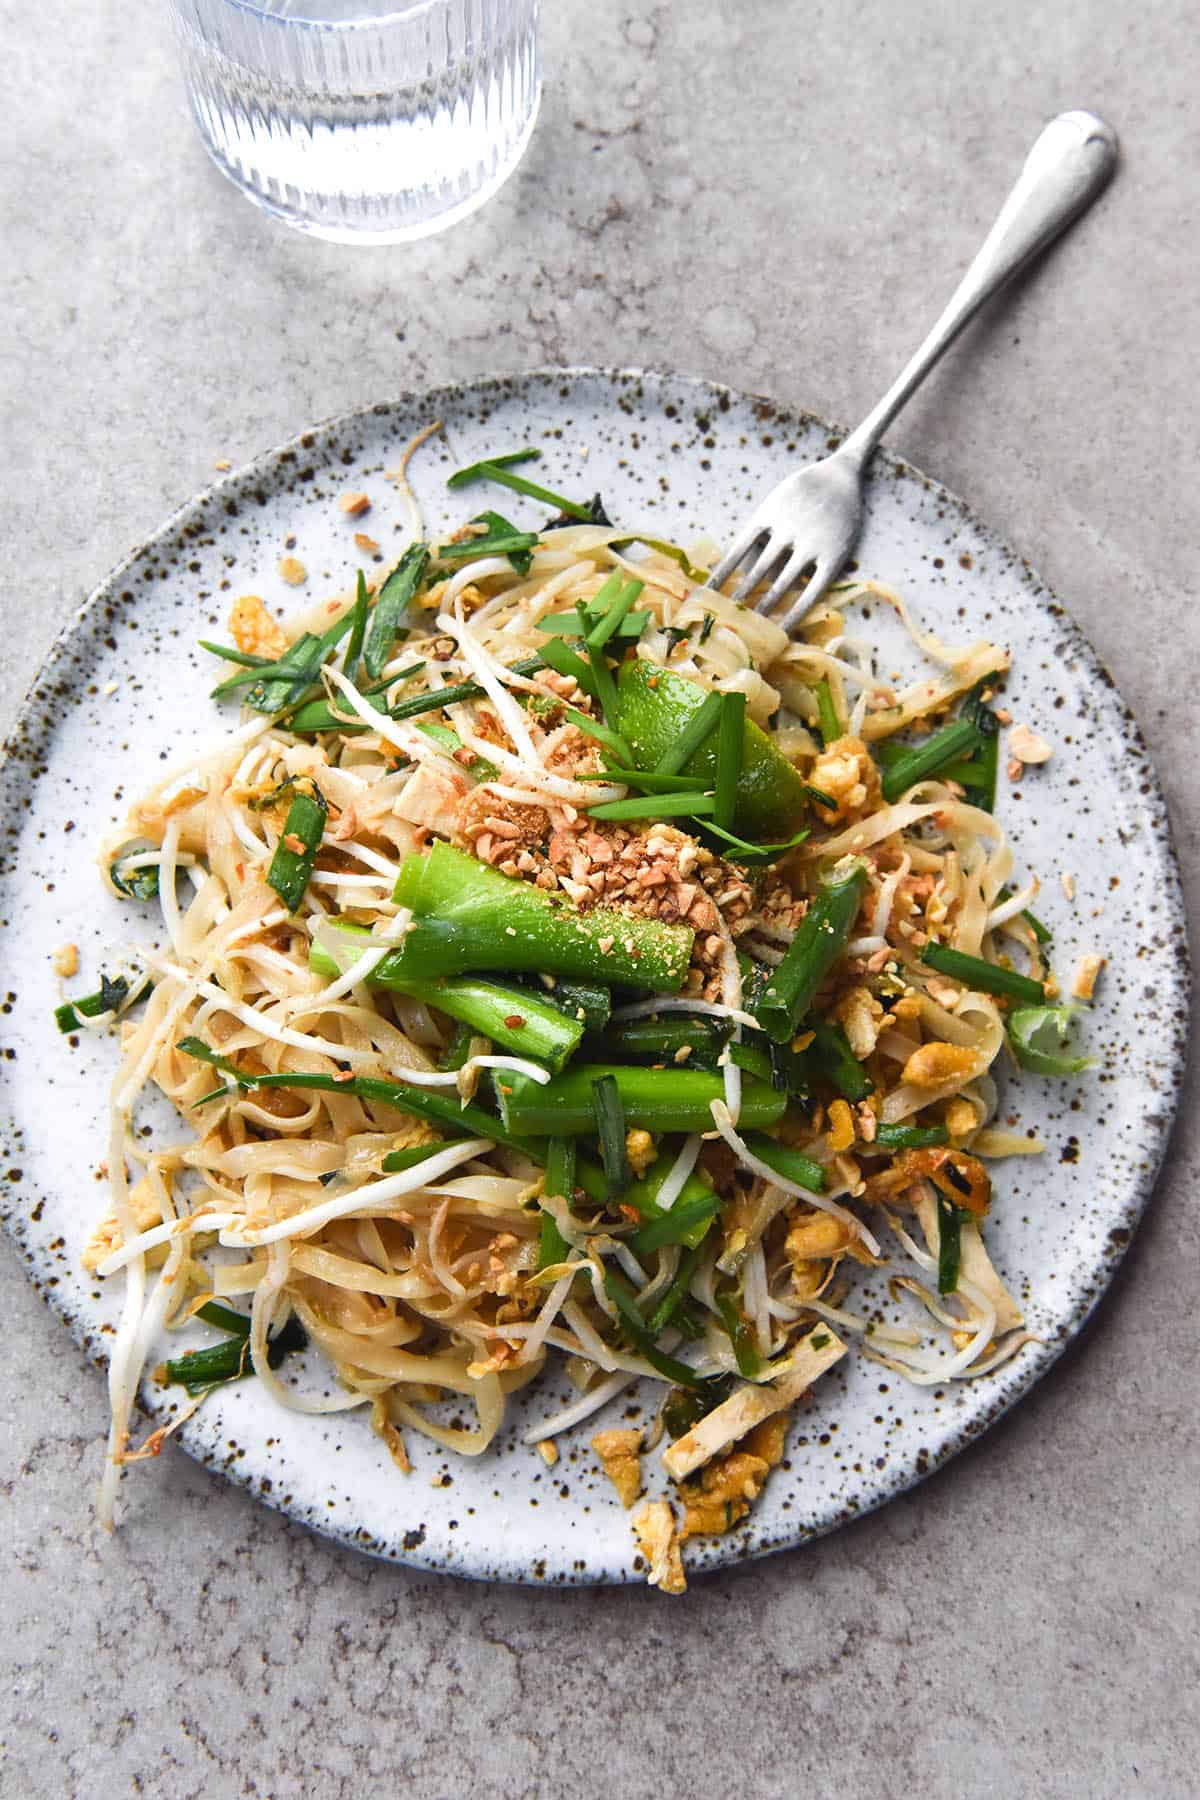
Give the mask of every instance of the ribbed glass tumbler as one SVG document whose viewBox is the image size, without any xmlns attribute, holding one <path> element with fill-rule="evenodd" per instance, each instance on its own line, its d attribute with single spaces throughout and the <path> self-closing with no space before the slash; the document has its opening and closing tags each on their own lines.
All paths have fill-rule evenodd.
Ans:
<svg viewBox="0 0 1200 1800">
<path fill-rule="evenodd" d="M 532 134 L 540 93 L 537 29 L 538 0 L 411 0 L 407 5 L 368 0 L 170 0 L 189 97 L 204 143 L 220 169 L 259 205 L 304 231 L 343 242 L 386 242 L 419 238 L 463 218 L 494 194 L 516 166 Z"/>
</svg>

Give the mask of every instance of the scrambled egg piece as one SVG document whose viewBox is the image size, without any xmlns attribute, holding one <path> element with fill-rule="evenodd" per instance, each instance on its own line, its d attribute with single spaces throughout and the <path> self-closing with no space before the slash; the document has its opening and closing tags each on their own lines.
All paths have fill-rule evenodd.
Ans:
<svg viewBox="0 0 1200 1800">
<path fill-rule="evenodd" d="M 964 1079 L 974 1072 L 977 1058 L 974 1051 L 967 1047 L 934 1041 L 924 1045 L 908 1059 L 902 1072 L 902 1082 L 923 1088 L 934 1089 L 949 1081 Z"/>
<path fill-rule="evenodd" d="M 641 1442 L 641 1431 L 636 1429 L 613 1429 L 597 1433 L 591 1441 L 605 1473 L 612 1482 L 623 1505 L 627 1508 L 633 1505 L 643 1491 L 639 1457 Z"/>
<path fill-rule="evenodd" d="M 680 1493 L 686 1507 L 681 1541 L 696 1535 L 721 1535 L 746 1515 L 762 1490 L 770 1470 L 782 1460 L 789 1415 L 781 1411 L 759 1424 L 722 1460 L 707 1465 L 696 1482 L 681 1484 Z"/>
<path fill-rule="evenodd" d="M 806 778 L 811 786 L 835 802 L 832 808 L 818 805 L 816 810 L 824 823 L 851 822 L 876 808 L 880 800 L 880 777 L 869 749 L 861 739 L 849 736 L 838 739 L 825 747 Z"/>
<path fill-rule="evenodd" d="M 792 1264 L 795 1276 L 802 1274 L 802 1265 L 814 1261 L 824 1261 L 843 1253 L 854 1240 L 851 1228 L 840 1219 L 821 1210 L 814 1209 L 795 1216 L 785 1239 L 785 1253 Z"/>
<path fill-rule="evenodd" d="M 419 1147 L 441 1141 L 439 1133 L 433 1129 L 428 1122 L 413 1115 L 407 1124 L 395 1133 L 391 1147 L 393 1151 Z"/>
<path fill-rule="evenodd" d="M 288 639 L 280 624 L 272 617 L 260 596 L 249 594 L 236 599 L 229 616 L 228 625 L 237 648 L 246 654 L 262 655 L 274 658 L 280 657 L 288 647 Z"/>
<path fill-rule="evenodd" d="M 632 1523 L 642 1553 L 649 1564 L 648 1583 L 666 1593 L 677 1594 L 687 1590 L 679 1546 L 680 1540 L 671 1507 L 666 1500 L 654 1500 L 646 1503 L 633 1518 Z"/>
<path fill-rule="evenodd" d="M 100 1263 L 123 1244 L 123 1237 L 115 1213 L 111 1210 L 99 1223 L 84 1249 L 81 1260 L 83 1268 L 90 1273 L 95 1273 Z M 129 1197 L 133 1221 L 139 1233 L 161 1222 L 162 1215 L 159 1201 L 148 1178 L 142 1178 L 131 1191 Z"/>
</svg>

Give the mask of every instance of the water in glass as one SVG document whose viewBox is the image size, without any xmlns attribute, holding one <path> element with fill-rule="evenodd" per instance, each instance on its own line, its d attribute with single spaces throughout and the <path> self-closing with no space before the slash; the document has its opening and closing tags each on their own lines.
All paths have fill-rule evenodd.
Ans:
<svg viewBox="0 0 1200 1800">
<path fill-rule="evenodd" d="M 170 0 L 191 104 L 206 146 L 220 169 L 261 205 L 307 232 L 342 241 L 394 241 L 420 237 L 462 218 L 494 193 L 516 166 L 532 134 L 540 92 L 537 34 L 538 0 L 417 0 L 391 5 L 364 0 Z"/>
</svg>

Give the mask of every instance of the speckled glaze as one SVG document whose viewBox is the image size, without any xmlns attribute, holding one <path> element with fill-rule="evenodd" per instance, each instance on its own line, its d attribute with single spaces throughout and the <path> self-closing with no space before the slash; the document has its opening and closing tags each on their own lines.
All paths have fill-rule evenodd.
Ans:
<svg viewBox="0 0 1200 1800">
<path fill-rule="evenodd" d="M 60 995 L 49 957 L 62 942 L 79 943 L 83 993 L 114 946 L 156 936 L 153 909 L 119 906 L 98 885 L 95 846 L 159 765 L 232 724 L 206 698 L 216 667 L 194 640 L 221 632 L 231 598 L 253 590 L 285 614 L 345 585 L 356 564 L 387 563 L 407 524 L 387 471 L 416 430 L 439 417 L 447 430 L 415 458 L 410 475 L 431 529 L 462 519 L 445 474 L 484 453 L 539 443 L 545 483 L 571 493 L 601 491 L 612 517 L 686 542 L 702 533 L 720 539 L 790 462 L 815 459 L 838 440 L 827 423 L 701 382 L 635 373 L 564 369 L 406 397 L 329 422 L 224 479 L 180 510 L 98 588 L 57 642 L 23 710 L 3 767 L 0 913 L 4 941 L 4 1215 L 37 1287 L 100 1364 L 120 1306 L 121 1279 L 99 1284 L 82 1273 L 79 1256 L 105 1200 L 99 1169 L 114 1045 L 101 1037 L 70 1046 L 50 1017 Z M 1039 870 L 1060 980 L 1085 949 L 1111 959 L 1087 1035 L 1103 1066 L 1080 1081 L 1013 1081 L 1002 1110 L 1048 1143 L 1044 1156 L 1000 1163 L 988 1245 L 1041 1340 L 988 1380 L 922 1391 L 854 1356 L 827 1377 L 790 1435 L 787 1460 L 742 1529 L 687 1546 L 691 1573 L 797 1544 L 889 1499 L 940 1465 L 1020 1398 L 1084 1324 L 1130 1240 L 1166 1146 L 1184 1062 L 1188 982 L 1186 931 L 1164 805 L 1136 724 L 1076 627 L 1026 564 L 973 519 L 965 504 L 894 457 L 878 458 L 857 565 L 905 593 L 923 622 L 953 642 L 987 634 L 1014 649 L 1006 705 L 1057 746 L 1051 763 L 1003 786 L 999 809 L 1022 869 Z M 577 1583 L 639 1579 L 629 1522 L 586 1447 L 594 1422 L 568 1439 L 554 1471 L 518 1443 L 521 1426 L 559 1403 L 563 1387 L 549 1379 L 518 1404 L 500 1441 L 478 1462 L 455 1459 L 416 1439 L 413 1474 L 401 1478 L 360 1413 L 325 1419 L 278 1412 L 250 1381 L 212 1398 L 178 1435 L 191 1454 L 318 1530 L 381 1557 L 488 1579 Z M 865 629 L 880 640 L 880 671 L 915 664 L 887 609 L 873 608 Z M 153 1467 L 122 1484 L 125 1511 L 155 1505 Z M 348 520 L 335 501 L 349 487 L 371 494 L 371 512 Z M 276 565 L 289 550 L 309 571 L 304 588 L 285 586 Z M 148 1383 L 144 1409 L 155 1424 L 170 1417 L 173 1398 Z M 604 1423 L 646 1416 L 637 1395 L 615 1401 Z M 489 495 L 510 516 L 537 523 L 541 508 Z M 861 1285 L 861 1299 L 887 1304 L 883 1283 Z M 310 1360 L 296 1379 L 320 1386 L 325 1372 Z M 378 554 L 355 547 L 355 529 L 379 541 Z M 1059 874 L 1075 876 L 1076 900 L 1068 905 Z"/>
</svg>

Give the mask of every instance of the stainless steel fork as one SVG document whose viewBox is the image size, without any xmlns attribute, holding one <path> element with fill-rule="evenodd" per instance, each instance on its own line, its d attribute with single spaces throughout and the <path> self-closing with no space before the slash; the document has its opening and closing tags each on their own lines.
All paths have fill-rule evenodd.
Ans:
<svg viewBox="0 0 1200 1800">
<path fill-rule="evenodd" d="M 760 612 L 772 611 L 811 565 L 815 572 L 778 622 L 790 630 L 825 591 L 842 566 L 858 536 L 863 514 L 863 486 L 866 467 L 886 428 L 977 310 L 1088 207 L 1109 179 L 1117 160 L 1117 137 L 1111 126 L 1087 111 L 1070 111 L 1057 116 L 1040 134 L 992 228 L 940 318 L 879 404 L 831 456 L 788 476 L 773 489 L 741 529 L 709 578 L 709 586 L 718 587 L 750 559 L 733 597 L 742 601 L 767 580 L 771 583 L 755 604 Z"/>
</svg>

